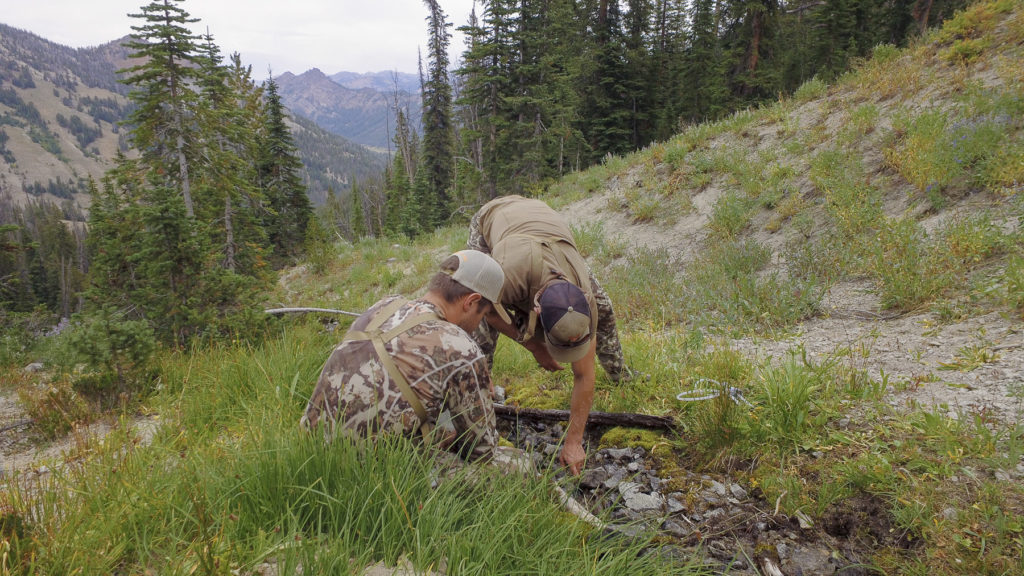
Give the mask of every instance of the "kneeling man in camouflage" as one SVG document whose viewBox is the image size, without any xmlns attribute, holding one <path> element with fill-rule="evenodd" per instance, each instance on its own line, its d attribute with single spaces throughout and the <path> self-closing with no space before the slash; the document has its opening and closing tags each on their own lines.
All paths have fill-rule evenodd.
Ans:
<svg viewBox="0 0 1024 576">
<path fill-rule="evenodd" d="M 463 250 L 448 257 L 430 282 L 426 295 L 411 301 L 392 296 L 379 301 L 355 320 L 345 337 L 328 358 L 300 423 L 309 430 L 322 429 L 327 438 L 339 433 L 368 439 L 387 433 L 420 436 L 429 444 L 447 449 L 470 461 L 491 458 L 498 444 L 488 360 L 470 334 L 491 310 L 509 320 L 503 309 L 493 306 L 499 299 L 504 280 L 502 269 L 490 256 L 475 250 Z"/>
</svg>

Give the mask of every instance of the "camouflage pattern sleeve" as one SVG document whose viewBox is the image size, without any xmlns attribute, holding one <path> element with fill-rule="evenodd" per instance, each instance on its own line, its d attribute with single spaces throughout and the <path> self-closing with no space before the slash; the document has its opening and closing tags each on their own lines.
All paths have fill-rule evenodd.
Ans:
<svg viewBox="0 0 1024 576">
<path fill-rule="evenodd" d="M 487 359 L 477 348 L 475 357 L 471 359 L 462 367 L 452 373 L 448 388 L 449 394 L 446 404 L 451 412 L 452 424 L 457 435 L 455 449 L 467 460 L 491 458 L 498 444 L 498 437 L 491 393 L 491 385 Z"/>
</svg>

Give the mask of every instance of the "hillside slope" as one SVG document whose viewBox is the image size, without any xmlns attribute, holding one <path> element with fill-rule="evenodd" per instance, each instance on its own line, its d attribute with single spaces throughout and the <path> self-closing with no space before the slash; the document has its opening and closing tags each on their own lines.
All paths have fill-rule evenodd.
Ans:
<svg viewBox="0 0 1024 576">
<path fill-rule="evenodd" d="M 279 84 L 283 101 L 289 109 L 312 120 L 329 131 L 354 142 L 381 150 L 391 148 L 395 125 L 394 101 L 405 111 L 413 127 L 419 127 L 422 112 L 418 94 L 401 91 L 382 91 L 375 87 L 354 89 L 343 86 L 316 68 L 299 75 L 285 73 L 275 79 Z"/>
<path fill-rule="evenodd" d="M 1012 423 L 1024 416 L 1024 287 L 1021 263 L 1021 225 L 1024 220 L 1024 11 L 1018 1 L 976 5 L 906 51 L 880 46 L 872 59 L 830 86 L 812 80 L 791 97 L 767 108 L 744 111 L 715 124 L 695 126 L 667 142 L 577 176 L 555 188 L 565 214 L 580 231 L 601 230 L 631 249 L 610 267 L 627 266 L 626 261 L 652 253 L 675 269 L 681 303 L 672 319 L 732 338 L 730 346 L 755 359 L 778 361 L 803 352 L 816 361 L 839 361 L 891 385 L 898 399 L 942 406 L 951 413 L 988 413 Z M 738 273 L 712 279 L 725 285 L 706 287 L 734 304 L 707 303 L 703 272 L 731 247 L 765 254 L 747 279 Z M 812 297 L 778 298 L 757 291 L 771 286 L 811 292 Z M 754 287 L 750 293 L 735 287 L 749 279 Z"/>
<path fill-rule="evenodd" d="M 121 46 L 123 39 L 95 47 L 75 49 L 50 42 L 31 33 L 0 24 L 0 190 L 19 204 L 33 196 L 57 203 L 66 202 L 87 210 L 89 203 L 86 180 L 90 177 L 98 181 L 111 166 L 117 151 L 128 149 L 120 122 L 127 118 L 130 104 L 127 99 L 128 87 L 118 82 L 116 71 L 129 65 L 128 51 Z M 311 200 L 322 204 L 329 190 L 340 192 L 349 189 L 353 180 L 363 179 L 383 173 L 387 157 L 334 134 L 307 120 L 298 117 L 292 124 L 295 141 L 305 168 L 305 178 Z"/>
<path fill-rule="evenodd" d="M 125 66 L 128 54 L 117 41 L 95 48 L 75 49 L 51 43 L 30 33 L 0 24 L 0 180 L 0 187 L 19 203 L 31 195 L 59 203 L 67 200 L 87 209 L 89 201 L 85 181 L 90 176 L 97 180 L 111 167 L 111 160 L 122 145 L 119 121 L 125 117 L 128 107 L 125 87 L 117 83 L 114 71 Z"/>
</svg>

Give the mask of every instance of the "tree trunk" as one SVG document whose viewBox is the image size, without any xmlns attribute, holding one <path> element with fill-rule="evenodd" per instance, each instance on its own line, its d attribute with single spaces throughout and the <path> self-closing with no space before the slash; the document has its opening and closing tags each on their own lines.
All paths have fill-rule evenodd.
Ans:
<svg viewBox="0 0 1024 576">
<path fill-rule="evenodd" d="M 235 244 L 234 240 L 232 215 L 233 213 L 230 192 L 225 197 L 225 214 L 224 212 L 226 240 L 225 241 L 225 251 L 224 268 L 231 271 L 235 271 Z"/>
</svg>

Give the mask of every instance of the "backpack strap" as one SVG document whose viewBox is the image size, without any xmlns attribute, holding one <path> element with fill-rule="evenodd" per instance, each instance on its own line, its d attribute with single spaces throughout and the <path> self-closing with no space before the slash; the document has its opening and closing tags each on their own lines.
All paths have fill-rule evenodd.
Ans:
<svg viewBox="0 0 1024 576">
<path fill-rule="evenodd" d="M 421 423 L 420 431 L 425 441 L 429 441 L 429 437 L 433 427 L 428 418 L 427 413 L 422 403 L 411 387 L 407 379 L 398 368 L 393 359 L 386 349 L 385 344 L 400 335 L 425 322 L 440 319 L 434 312 L 427 312 L 411 316 L 386 332 L 381 331 L 380 326 L 409 301 L 402 298 L 397 298 L 379 311 L 363 331 L 351 330 L 346 334 L 345 339 L 352 341 L 368 341 L 372 342 L 377 355 L 390 377 L 398 386 L 404 399 L 411 405 Z"/>
</svg>

